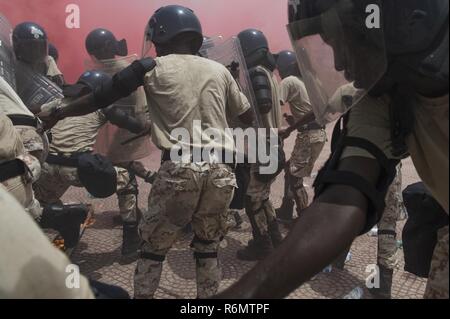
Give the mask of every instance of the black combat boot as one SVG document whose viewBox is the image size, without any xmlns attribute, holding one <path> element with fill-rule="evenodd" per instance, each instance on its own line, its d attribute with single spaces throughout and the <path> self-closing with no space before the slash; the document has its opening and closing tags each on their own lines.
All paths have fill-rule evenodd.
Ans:
<svg viewBox="0 0 450 319">
<path fill-rule="evenodd" d="M 237 259 L 244 261 L 257 261 L 262 260 L 273 252 L 274 248 L 270 236 L 259 236 L 249 241 L 248 246 L 241 250 L 237 251 Z"/>
<path fill-rule="evenodd" d="M 44 208 L 40 224 L 41 228 L 49 228 L 58 231 L 64 240 L 64 244 L 66 248 L 74 248 L 78 243 L 80 235 L 80 227 L 86 220 L 88 213 L 88 206 L 80 204 L 74 205 L 69 205 L 53 204 Z"/>
<path fill-rule="evenodd" d="M 141 241 L 140 237 L 138 233 L 138 228 L 137 223 L 124 223 L 123 226 L 123 238 L 121 254 L 124 256 L 128 257 L 129 256 L 137 253 Z"/>
<path fill-rule="evenodd" d="M 276 220 L 269 224 L 268 228 L 269 232 L 272 242 L 273 246 L 276 248 L 280 245 L 283 240 L 283 237 L 280 231 L 278 221 Z"/>
<path fill-rule="evenodd" d="M 381 265 L 378 265 L 380 273 L 380 287 L 378 288 L 373 288 L 369 289 L 370 292 L 372 296 L 376 299 L 391 299 L 392 297 L 392 291 L 393 273 L 393 269 L 389 269 Z"/>
<path fill-rule="evenodd" d="M 280 208 L 276 209 L 276 216 L 280 223 L 287 225 L 292 224 L 294 219 L 293 220 L 294 206 L 294 202 L 292 199 L 288 198 L 285 197 Z"/>
<path fill-rule="evenodd" d="M 232 212 L 235 223 L 235 226 L 232 228 L 236 230 L 240 229 L 243 222 L 243 220 L 241 216 L 240 215 L 239 210 L 238 212 L 237 210 Z"/>
</svg>

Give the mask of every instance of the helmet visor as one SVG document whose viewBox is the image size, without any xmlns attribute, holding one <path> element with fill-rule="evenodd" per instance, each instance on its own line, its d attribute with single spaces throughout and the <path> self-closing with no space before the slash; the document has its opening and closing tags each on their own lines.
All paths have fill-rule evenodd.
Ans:
<svg viewBox="0 0 450 319">
<path fill-rule="evenodd" d="M 381 23 L 377 23 L 377 13 L 381 14 L 381 1 L 369 1 L 378 9 L 372 16 L 364 1 L 346 0 L 337 0 L 332 7 L 318 16 L 311 18 L 297 21 L 288 25 L 288 30 L 297 58 L 313 107 L 317 122 L 321 124 L 327 124 L 337 119 L 349 110 L 356 104 L 376 85 L 386 72 L 387 62 L 383 29 Z"/>
<path fill-rule="evenodd" d="M 153 21 L 149 21 L 151 22 L 146 26 L 144 33 L 144 36 L 142 48 L 142 55 L 141 53 L 142 58 L 150 57 L 155 58 L 156 56 L 156 51 L 152 41 L 154 33 L 154 25 Z"/>
</svg>

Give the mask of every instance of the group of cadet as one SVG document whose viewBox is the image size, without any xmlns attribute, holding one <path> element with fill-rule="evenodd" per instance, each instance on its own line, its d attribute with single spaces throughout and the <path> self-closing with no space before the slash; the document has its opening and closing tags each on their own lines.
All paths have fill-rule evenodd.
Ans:
<svg viewBox="0 0 450 319">
<path fill-rule="evenodd" d="M 289 32 L 295 50 L 273 54 L 263 32 L 249 28 L 228 40 L 204 35 L 200 21 L 191 9 L 176 5 L 165 6 L 156 11 L 147 24 L 142 58 L 129 54 L 125 40 L 118 41 L 112 32 L 105 29 L 95 29 L 86 37 L 86 50 L 91 58 L 76 84 L 69 86 L 56 65 L 58 54 L 55 48 L 49 46 L 46 31 L 36 23 L 27 22 L 17 25 L 12 32 L 6 18 L 0 15 L 0 158 L 1 244 L 3 253 L 0 276 L 0 297 L 72 297 L 127 296 L 120 289 L 82 278 L 82 288 L 77 292 L 64 287 L 68 258 L 51 246 L 41 229 L 53 228 L 59 232 L 68 248 L 75 247 L 79 239 L 80 228 L 88 216 L 89 204 L 63 204 L 61 198 L 70 186 L 83 187 L 95 198 L 105 198 L 117 194 L 123 225 L 122 256 L 137 258 L 134 280 L 134 299 L 153 299 L 158 287 L 165 258 L 182 230 L 191 225 L 193 233 L 192 248 L 196 262 L 197 297 L 204 298 L 216 297 L 221 281 L 221 268 L 217 253 L 231 226 L 230 217 L 240 224 L 242 208 L 251 224 L 252 239 L 236 256 L 242 261 L 261 261 L 232 287 L 217 296 L 223 298 L 282 298 L 333 262 L 346 255 L 354 239 L 378 224 L 378 263 L 381 285 L 370 292 L 376 298 L 390 298 L 394 270 L 398 262 L 396 224 L 403 209 L 401 194 L 401 159 L 411 156 L 421 178 L 440 205 L 448 214 L 448 0 L 400 1 L 396 6 L 387 1 L 379 1 L 385 23 L 383 28 L 366 28 L 365 22 L 367 1 L 343 0 L 313 1 L 289 1 Z M 272 174 L 261 174 L 261 162 L 226 163 L 206 148 L 217 141 L 207 134 L 184 145 L 192 152 L 179 161 L 173 158 L 180 141 L 171 132 L 182 127 L 192 136 L 198 134 L 195 121 L 201 121 L 201 130 L 214 129 L 224 142 L 218 149 L 221 154 L 237 152 L 226 128 L 260 128 L 278 135 L 278 144 L 270 148 L 276 153 L 278 170 Z M 427 298 L 448 298 L 448 226 L 440 230 L 426 293 Z M 315 197 L 311 204 L 305 184 L 327 142 L 326 125 L 336 121 L 330 157 L 315 179 Z M 284 169 L 285 189 L 281 208 L 275 209 L 270 199 L 272 184 Z M 140 161 L 150 154 L 150 136 L 153 143 L 162 153 L 158 173 L 148 171 Z M 152 185 L 146 210 L 138 210 L 138 177 Z M 288 161 L 283 150 L 284 140 L 297 131 L 294 149 Z M 283 114 L 289 127 L 284 129 L 282 107 L 289 105 L 291 115 Z M 288 225 L 289 235 L 283 239 L 279 224 Z M 406 28 L 404 19 L 415 19 Z M 195 149 L 202 154 L 200 159 L 194 157 Z"/>
</svg>

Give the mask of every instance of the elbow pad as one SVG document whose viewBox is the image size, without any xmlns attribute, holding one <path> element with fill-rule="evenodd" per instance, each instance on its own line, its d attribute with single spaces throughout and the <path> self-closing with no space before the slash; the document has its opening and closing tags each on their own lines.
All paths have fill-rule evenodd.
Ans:
<svg viewBox="0 0 450 319">
<path fill-rule="evenodd" d="M 332 153 L 329 159 L 319 173 L 314 183 L 316 198 L 322 194 L 326 187 L 333 184 L 337 184 L 350 186 L 362 192 L 369 202 L 366 225 L 361 235 L 367 232 L 380 221 L 386 207 L 385 200 L 389 188 L 395 178 L 397 172 L 396 168 L 399 163 L 399 160 L 388 159 L 384 153 L 375 145 L 366 139 L 347 136 L 346 129 L 342 131 L 340 128 L 343 120 L 345 128 L 348 116 L 348 114 L 337 123 L 333 133 L 332 148 Z M 381 174 L 378 182 L 375 186 L 359 175 L 349 171 L 342 171 L 338 170 L 339 163 L 345 147 L 355 147 L 363 149 L 375 157 L 381 167 Z"/>
<path fill-rule="evenodd" d="M 257 106 L 261 114 L 267 114 L 272 110 L 273 106 L 273 100 L 272 89 L 270 81 L 267 76 L 267 74 L 259 70 L 255 69 L 250 72 L 251 81 L 256 100 Z"/>
<path fill-rule="evenodd" d="M 103 82 L 94 90 L 94 102 L 97 107 L 101 108 L 105 108 L 117 101 L 128 96 L 144 84 L 144 77 L 146 73 L 152 70 L 156 67 L 156 62 L 151 58 L 146 58 L 141 60 L 135 61 L 129 66 L 116 74 L 109 80 Z"/>
<path fill-rule="evenodd" d="M 134 134 L 138 134 L 142 132 L 146 128 L 143 124 L 135 118 L 131 117 L 124 111 L 113 107 L 112 109 L 105 112 L 106 118 L 113 124 L 119 127 L 127 130 Z"/>
</svg>

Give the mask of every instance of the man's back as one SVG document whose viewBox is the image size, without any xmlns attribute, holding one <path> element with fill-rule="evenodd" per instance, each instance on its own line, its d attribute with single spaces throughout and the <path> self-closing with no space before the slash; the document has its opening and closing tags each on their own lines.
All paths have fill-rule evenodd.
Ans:
<svg viewBox="0 0 450 319">
<path fill-rule="evenodd" d="M 150 114 L 153 125 L 152 133 L 154 142 L 159 148 L 169 150 L 176 142 L 170 136 L 173 129 L 184 128 L 188 130 L 191 137 L 200 133 L 194 126 L 194 121 L 201 121 L 201 129 L 215 128 L 224 141 L 225 130 L 228 126 L 226 116 L 227 107 L 234 114 L 242 114 L 243 107 L 239 90 L 237 85 L 228 70 L 222 65 L 210 60 L 191 55 L 174 55 L 156 58 L 157 67 L 145 76 L 145 88 L 150 108 Z M 193 145 L 200 147 L 210 142 L 209 138 L 205 138 L 202 145 Z M 227 143 L 225 147 L 228 148 L 232 140 L 226 137 Z"/>
<path fill-rule="evenodd" d="M 106 122 L 105 117 L 101 111 L 98 111 L 84 116 L 67 118 L 59 122 L 52 130 L 52 142 L 50 146 L 50 151 L 56 153 L 92 152 L 99 130 Z"/>
<path fill-rule="evenodd" d="M 294 76 L 290 76 L 282 80 L 280 87 L 280 98 L 283 103 L 289 103 L 292 114 L 296 120 L 300 119 L 308 113 L 312 111 L 312 107 L 310 101 L 306 88 L 303 82 L 300 78 Z"/>
</svg>

